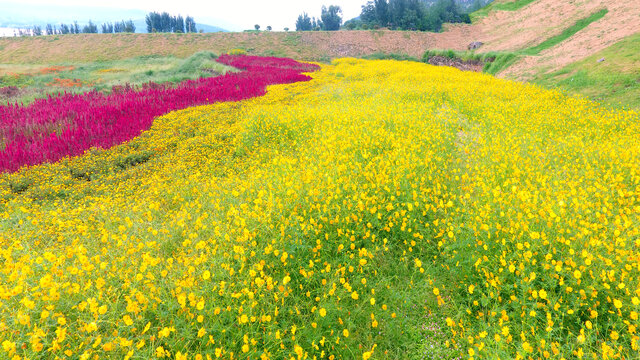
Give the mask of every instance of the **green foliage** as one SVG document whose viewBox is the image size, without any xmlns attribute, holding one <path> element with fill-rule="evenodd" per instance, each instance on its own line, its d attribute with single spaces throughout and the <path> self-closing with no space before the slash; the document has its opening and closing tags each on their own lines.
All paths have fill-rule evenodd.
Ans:
<svg viewBox="0 0 640 360">
<path fill-rule="evenodd" d="M 312 29 L 312 24 L 311 19 L 308 14 L 305 11 L 303 14 L 299 15 L 297 20 L 296 23 L 296 31 L 311 31 Z"/>
<path fill-rule="evenodd" d="M 556 88 L 571 93 L 579 93 L 595 101 L 614 107 L 625 107 L 640 109 L 640 76 L 635 70 L 640 62 L 640 34 L 636 34 L 622 40 L 606 49 L 575 63 L 569 65 L 557 71 L 540 75 L 532 80 L 536 83 L 551 88 Z"/>
<path fill-rule="evenodd" d="M 83 27 L 82 33 L 97 33 L 98 31 L 98 29 L 96 25 L 90 20 L 89 19 L 89 23 Z"/>
<path fill-rule="evenodd" d="M 338 6 L 332 5 L 327 8 L 326 6 L 322 6 L 321 13 L 321 17 L 323 25 L 323 30 L 330 31 L 335 31 L 339 30 L 342 23 L 342 9 Z"/>
<path fill-rule="evenodd" d="M 443 23 L 469 23 L 470 19 L 468 15 L 463 12 L 454 0 L 440 0 L 430 5 L 423 1 L 419 0 L 372 0 L 362 7 L 360 18 L 361 24 L 354 21 L 347 24 L 349 28 L 356 28 L 357 24 L 361 29 L 367 28 L 384 27 L 388 27 L 392 29 L 430 31 L 440 31 Z"/>
<path fill-rule="evenodd" d="M 494 53 L 488 53 L 484 55 L 485 65 L 482 71 L 492 75 L 495 75 L 510 66 L 514 63 L 519 59 L 519 55 L 515 53 L 507 52 L 496 52 Z"/>
<path fill-rule="evenodd" d="M 432 57 L 437 56 L 441 56 L 446 57 L 452 59 L 459 59 L 465 61 L 485 61 L 485 56 L 482 54 L 477 54 L 473 52 L 465 51 L 443 50 L 432 49 L 425 52 L 422 59 L 423 62 L 427 62 Z"/>
<path fill-rule="evenodd" d="M 505 3 L 491 3 L 485 7 L 481 8 L 480 9 L 469 14 L 473 23 L 480 19 L 487 16 L 491 11 L 515 11 L 521 9 L 536 0 L 514 0 L 516 1 Z"/>
<path fill-rule="evenodd" d="M 192 17 L 188 16 L 184 19 L 181 15 L 173 16 L 166 12 L 161 13 L 155 12 L 149 12 L 145 18 L 146 28 L 148 33 L 157 32 L 172 32 L 176 33 L 197 32 L 195 22 Z"/>
<path fill-rule="evenodd" d="M 387 60 L 408 61 L 413 61 L 417 62 L 420 61 L 416 58 L 406 54 L 390 53 L 386 53 L 379 52 L 368 55 L 362 57 L 363 59 L 374 60 Z"/>
<path fill-rule="evenodd" d="M 516 53 L 506 52 L 499 52 L 477 53 L 470 51 L 438 50 L 427 50 L 422 57 L 422 62 L 429 62 L 430 57 L 439 56 L 446 57 L 452 59 L 459 59 L 463 61 L 479 61 L 484 62 L 483 72 L 494 75 L 505 69 L 519 59 L 520 55 Z"/>
</svg>

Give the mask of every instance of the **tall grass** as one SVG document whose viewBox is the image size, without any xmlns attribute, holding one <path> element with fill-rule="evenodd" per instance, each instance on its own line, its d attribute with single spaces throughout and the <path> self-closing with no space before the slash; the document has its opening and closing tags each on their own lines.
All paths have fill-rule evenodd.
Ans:
<svg viewBox="0 0 640 360">
<path fill-rule="evenodd" d="M 536 0 L 517 0 L 510 2 L 505 2 L 497 3 L 493 2 L 482 8 L 470 14 L 471 22 L 475 22 L 482 18 L 486 17 L 492 11 L 515 11 L 520 9 L 526 6 L 535 1 Z"/>
<path fill-rule="evenodd" d="M 2 66 L 5 71 L 17 70 L 19 76 L 6 76 L 0 77 L 0 87 L 11 86 L 17 86 L 21 88 L 21 93 L 20 97 L 0 98 L 0 104 L 4 104 L 17 102 L 25 104 L 31 103 L 36 99 L 61 92 L 80 93 L 92 90 L 108 92 L 114 86 L 127 84 L 138 85 L 149 82 L 162 83 L 168 82 L 177 83 L 184 80 L 219 75 L 235 70 L 231 67 L 215 62 L 217 55 L 207 51 L 202 51 L 184 59 L 171 56 L 148 55 L 123 60 L 109 61 L 97 61 L 89 63 L 70 63 L 56 64 L 66 66 L 73 69 L 56 72 L 44 73 L 30 69 L 24 70 L 21 65 L 14 65 L 6 64 Z M 59 86 L 61 82 L 55 79 L 70 80 L 81 86 L 67 87 Z M 51 65 L 41 65 L 42 69 Z"/>
</svg>

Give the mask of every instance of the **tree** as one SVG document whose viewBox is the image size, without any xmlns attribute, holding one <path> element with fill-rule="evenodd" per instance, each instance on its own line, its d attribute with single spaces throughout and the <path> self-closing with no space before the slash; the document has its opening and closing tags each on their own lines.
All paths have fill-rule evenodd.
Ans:
<svg viewBox="0 0 640 360">
<path fill-rule="evenodd" d="M 306 12 L 298 16 L 296 23 L 296 31 L 310 31 L 313 29 L 311 19 Z"/>
<path fill-rule="evenodd" d="M 259 31 L 260 29 L 260 25 L 259 24 L 255 24 L 254 27 L 256 31 Z"/>
<path fill-rule="evenodd" d="M 193 17 L 187 16 L 185 19 L 185 26 L 186 32 L 193 32 L 193 33 L 197 32 L 196 25 L 196 24 Z"/>
<path fill-rule="evenodd" d="M 135 33 L 136 27 L 133 21 L 131 20 L 129 20 L 125 23 L 123 20 L 124 26 L 123 32 L 128 33 Z"/>
<path fill-rule="evenodd" d="M 179 16 L 176 19 L 176 27 L 174 31 L 174 32 L 178 33 L 183 33 L 185 32 L 185 28 L 184 19 L 181 15 L 177 15 Z"/>
<path fill-rule="evenodd" d="M 288 26 L 287 28 L 286 26 L 284 29 L 285 32 L 288 32 L 289 30 Z"/>
<path fill-rule="evenodd" d="M 268 30 L 266 31 L 272 31 L 272 28 L 269 24 L 266 29 Z"/>
<path fill-rule="evenodd" d="M 440 31 L 443 23 L 470 22 L 469 15 L 462 12 L 454 0 L 439 0 L 435 1 L 417 0 L 370 0 L 362 8 L 360 19 L 362 21 L 361 28 L 370 27 L 389 27 L 393 29 L 397 28 L 405 30 Z M 355 27 L 357 23 L 349 21 L 349 27 Z M 477 0 L 478 4 L 483 0 Z"/>
<path fill-rule="evenodd" d="M 33 26 L 33 36 L 41 36 L 42 34 L 42 28 L 40 26 L 36 25 L 37 26 Z"/>
<path fill-rule="evenodd" d="M 78 21 L 74 21 L 73 28 L 73 33 L 75 34 L 79 34 L 80 32 L 80 28 L 77 22 Z"/>
<path fill-rule="evenodd" d="M 120 33 L 124 32 L 124 22 L 116 22 L 114 25 L 114 33 Z"/>
<path fill-rule="evenodd" d="M 82 32 L 85 33 L 97 33 L 98 31 L 98 29 L 96 25 L 91 22 L 93 21 L 89 20 L 89 23 L 82 28 Z"/>
<path fill-rule="evenodd" d="M 148 33 L 152 33 L 154 30 L 154 26 L 153 28 L 154 22 L 155 12 L 154 12 L 146 15 L 145 18 L 146 28 Z"/>
<path fill-rule="evenodd" d="M 146 15 L 145 20 L 146 28 L 147 32 L 172 32 L 176 33 L 193 32 L 197 32 L 195 21 L 192 17 L 188 16 L 184 19 L 181 15 L 173 16 L 166 12 L 161 13 L 155 12 L 151 12 Z"/>
<path fill-rule="evenodd" d="M 314 31 L 318 31 L 322 29 L 323 29 L 323 24 L 321 20 L 319 18 L 317 21 L 315 17 L 313 17 L 312 20 L 312 30 Z"/>
<path fill-rule="evenodd" d="M 104 23 L 101 25 L 102 29 L 102 33 L 113 33 L 114 31 L 114 27 L 113 23 Z"/>
<path fill-rule="evenodd" d="M 328 31 L 334 31 L 339 30 L 342 23 L 342 11 L 340 6 L 331 5 L 327 8 L 326 6 L 322 6 L 322 10 L 321 14 L 322 24 L 321 28 Z"/>
<path fill-rule="evenodd" d="M 68 34 L 70 33 L 69 26 L 65 24 L 60 24 L 60 33 L 63 34 Z"/>
<path fill-rule="evenodd" d="M 374 1 L 375 9 L 375 13 L 377 22 L 382 26 L 387 26 L 389 22 L 389 6 L 387 0 L 376 0 Z"/>
</svg>

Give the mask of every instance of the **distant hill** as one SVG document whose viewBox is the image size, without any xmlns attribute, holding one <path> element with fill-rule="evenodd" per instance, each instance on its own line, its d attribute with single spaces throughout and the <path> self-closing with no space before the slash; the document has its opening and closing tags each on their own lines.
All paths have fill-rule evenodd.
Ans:
<svg viewBox="0 0 640 360">
<path fill-rule="evenodd" d="M 69 24 L 76 20 L 80 26 L 84 26 L 90 20 L 97 25 L 99 30 L 102 23 L 107 22 L 111 22 L 132 19 L 136 27 L 136 33 L 146 33 L 146 26 L 144 18 L 148 12 L 141 10 L 119 9 L 104 7 L 72 6 L 40 5 L 27 5 L 9 2 L 2 5 L 3 9 L 0 13 L 0 28 L 28 28 L 36 25 L 44 28 L 47 24 L 58 25 L 61 23 Z M 225 32 L 228 30 L 212 25 L 198 23 L 198 17 L 194 16 L 196 21 L 197 29 L 206 32 Z"/>
</svg>

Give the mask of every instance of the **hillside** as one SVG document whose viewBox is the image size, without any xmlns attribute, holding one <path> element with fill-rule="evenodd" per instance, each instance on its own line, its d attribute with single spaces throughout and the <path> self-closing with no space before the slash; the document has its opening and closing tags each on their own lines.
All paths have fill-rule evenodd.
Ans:
<svg viewBox="0 0 640 360">
<path fill-rule="evenodd" d="M 469 43 L 476 41 L 484 43 L 477 54 L 505 54 L 509 57 L 497 71 L 498 77 L 537 82 L 548 87 L 557 87 L 584 94 L 592 99 L 612 104 L 620 103 L 635 106 L 640 95 L 640 84 L 633 76 L 637 71 L 640 46 L 629 38 L 640 32 L 640 2 L 628 0 L 613 2 L 601 0 L 583 0 L 571 2 L 560 2 L 553 0 L 498 0 L 473 14 L 474 24 L 447 25 L 442 33 L 377 30 L 325 32 L 271 32 L 184 34 L 115 34 L 111 35 L 87 34 L 29 38 L 0 38 L 0 64 L 39 64 L 45 59 L 47 63 L 70 63 L 127 59 L 132 57 L 152 55 L 186 57 L 203 50 L 223 53 L 233 49 L 241 49 L 252 55 L 291 57 L 300 60 L 327 62 L 339 57 L 361 57 L 373 54 L 404 54 L 419 60 L 427 49 L 466 50 Z M 599 72 L 601 68 L 611 71 L 623 69 L 616 78 L 602 76 L 586 80 L 582 75 L 588 72 Z M 628 50 L 628 57 L 614 56 L 621 48 Z M 606 57 L 606 65 L 596 62 Z M 579 80 L 569 74 L 579 74 Z"/>
<path fill-rule="evenodd" d="M 158 55 L 174 55 L 180 57 L 187 57 L 198 51 L 207 50 L 219 53 L 238 48 L 246 50 L 248 54 L 280 56 L 316 61 L 328 61 L 334 58 L 349 56 L 358 57 L 378 52 L 407 54 L 419 58 L 425 49 L 439 47 L 462 49 L 466 47 L 467 40 L 473 36 L 469 33 L 470 27 L 453 27 L 455 31 L 440 33 L 376 31 L 300 32 L 271 32 L 188 34 L 86 34 L 15 38 L 0 38 L 0 63 L 14 64 L 19 63 L 42 63 L 42 58 L 51 63 L 123 59 L 137 56 Z"/>
<path fill-rule="evenodd" d="M 579 21 L 604 8 L 608 9 L 608 13 L 601 19 L 589 25 L 574 35 L 559 44 L 543 51 L 537 56 L 526 56 L 502 74 L 506 77 L 522 79 L 530 79 L 538 73 L 557 70 L 571 63 L 581 60 L 618 42 L 629 36 L 640 32 L 640 2 L 627 0 L 621 1 L 587 0 L 568 2 L 552 0 L 536 0 L 516 11 L 500 11 L 492 12 L 474 26 L 478 30 L 476 39 L 487 44 L 481 49 L 482 52 L 495 51 L 514 51 L 533 47 L 559 34 Z"/>
</svg>

